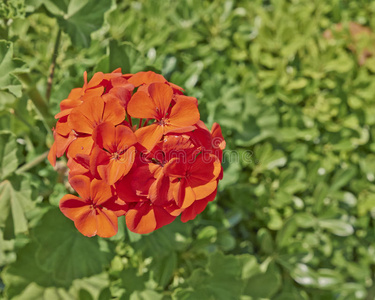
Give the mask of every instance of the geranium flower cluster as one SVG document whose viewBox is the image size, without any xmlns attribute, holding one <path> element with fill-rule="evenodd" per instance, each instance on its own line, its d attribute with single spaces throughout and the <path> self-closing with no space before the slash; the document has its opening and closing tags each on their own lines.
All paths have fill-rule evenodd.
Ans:
<svg viewBox="0 0 375 300">
<path fill-rule="evenodd" d="M 59 104 L 61 111 L 55 116 L 58 120 L 54 131 L 54 143 L 47 158 L 54 166 L 57 158 L 66 154 L 69 171 L 69 183 L 80 197 L 67 194 L 60 201 L 60 209 L 65 216 L 74 221 L 76 228 L 86 236 L 110 237 L 116 234 L 118 227 L 117 218 L 125 214 L 127 227 L 134 232 L 143 234 L 151 232 L 170 223 L 180 215 L 183 222 L 193 219 L 204 210 L 208 202 L 214 200 L 217 190 L 218 181 L 222 178 L 223 172 L 221 164 L 225 142 L 219 125 L 215 123 L 210 132 L 200 119 L 197 99 L 183 95 L 183 89 L 167 81 L 163 76 L 150 71 L 133 74 L 124 74 L 118 69 L 111 73 L 96 73 L 88 83 L 85 71 L 83 88 L 74 88 L 66 99 Z"/>
</svg>

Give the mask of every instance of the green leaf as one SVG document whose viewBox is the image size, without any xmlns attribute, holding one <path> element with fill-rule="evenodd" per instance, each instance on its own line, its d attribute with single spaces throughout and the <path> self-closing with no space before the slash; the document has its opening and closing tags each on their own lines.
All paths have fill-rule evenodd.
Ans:
<svg viewBox="0 0 375 300">
<path fill-rule="evenodd" d="M 76 0 L 71 0 L 67 8 L 65 5 L 62 10 L 68 10 L 64 16 L 58 16 L 58 21 L 59 25 L 70 37 L 74 46 L 81 47 L 88 47 L 91 41 L 90 34 L 97 30 L 102 26 L 104 18 L 104 14 L 111 6 L 111 2 L 107 0 L 86 1 L 85 5 L 82 5 L 82 1 Z M 54 11 L 55 16 L 59 13 L 56 9 Z M 66 4 L 61 0 L 57 2 Z"/>
<path fill-rule="evenodd" d="M 37 245 L 34 243 L 30 243 L 17 252 L 17 261 L 7 266 L 1 274 L 6 287 L 5 292 L 9 299 L 14 299 L 15 296 L 20 294 L 27 289 L 28 285 L 30 290 L 39 295 L 44 292 L 42 287 L 53 287 L 54 283 L 50 275 L 42 270 L 36 263 L 35 258 L 35 253 L 37 249 Z"/>
<path fill-rule="evenodd" d="M 239 299 L 241 294 L 242 285 L 241 274 L 241 268 L 238 258 L 232 255 L 225 255 L 219 252 L 210 255 L 206 270 L 199 269 L 195 270 L 187 281 L 188 288 L 177 289 L 173 295 L 173 299 L 213 299 L 222 300 Z"/>
<path fill-rule="evenodd" d="M 36 255 L 36 259 L 40 267 L 44 270 L 52 273 L 53 279 L 64 284 L 68 284 L 77 278 L 82 278 L 101 273 L 105 265 L 109 263 L 113 254 L 107 249 L 101 249 L 102 243 L 105 247 L 105 241 L 100 242 L 99 238 L 96 237 L 90 238 L 83 236 L 75 227 L 72 221 L 67 218 L 56 208 L 53 208 L 45 214 L 39 225 L 35 228 L 34 235 L 39 245 Z"/>
<path fill-rule="evenodd" d="M 28 232 L 28 223 L 26 214 L 34 205 L 31 199 L 31 189 L 28 180 L 19 176 L 12 178 L 12 181 L 6 180 L 0 183 L 0 227 L 5 227 L 4 234 L 5 239 L 9 239 L 20 233 L 24 233 Z"/>
<path fill-rule="evenodd" d="M 352 225 L 342 220 L 334 219 L 322 219 L 318 222 L 320 227 L 325 229 L 336 235 L 341 236 L 349 236 L 353 234 L 354 233 L 354 229 Z"/>
<path fill-rule="evenodd" d="M 163 299 L 163 295 L 160 294 L 155 291 L 151 290 L 147 290 L 143 291 L 134 291 L 130 296 L 129 300 L 161 300 Z"/>
<path fill-rule="evenodd" d="M 19 149 L 16 141 L 16 137 L 11 133 L 4 132 L 0 132 L 0 180 L 7 178 L 11 174 L 15 171 L 20 163 L 18 159 L 19 153 Z"/>
<path fill-rule="evenodd" d="M 123 73 L 133 73 L 141 71 L 146 71 L 145 59 L 144 55 L 131 44 L 127 42 L 121 43 L 121 44 L 114 40 L 111 40 L 109 48 L 110 52 L 109 57 L 109 70 L 113 71 L 118 68 L 121 68 Z"/>
<path fill-rule="evenodd" d="M 155 257 L 150 267 L 153 273 L 153 279 L 157 282 L 159 286 L 165 288 L 170 281 L 171 281 L 174 271 L 177 266 L 177 256 L 175 252 L 170 252 L 172 253 L 169 253 L 163 257 Z"/>
<path fill-rule="evenodd" d="M 330 187 L 330 191 L 334 191 L 338 190 L 344 186 L 356 175 L 357 171 L 358 170 L 354 167 L 350 167 L 346 169 L 341 169 L 336 172 L 332 179 L 332 183 Z"/>
<path fill-rule="evenodd" d="M 17 71 L 20 71 L 23 64 L 20 60 L 13 59 L 13 44 L 10 42 L 4 40 L 0 40 L 0 71 L 1 69 L 0 78 L 0 111 L 5 107 L 5 105 L 13 103 L 16 98 L 21 96 L 22 85 L 20 83 L 12 74 Z"/>
<path fill-rule="evenodd" d="M 254 299 L 263 298 L 271 298 L 279 289 L 281 285 L 281 278 L 280 273 L 278 269 L 274 263 L 271 263 L 268 267 L 266 272 L 257 274 L 251 277 L 245 282 L 245 286 L 243 294 L 249 296 L 250 296 Z"/>
</svg>

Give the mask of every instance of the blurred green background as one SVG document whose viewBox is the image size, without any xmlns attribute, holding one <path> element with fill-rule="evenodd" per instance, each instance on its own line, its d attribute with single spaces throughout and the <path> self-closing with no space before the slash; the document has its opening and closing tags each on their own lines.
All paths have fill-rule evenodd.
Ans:
<svg viewBox="0 0 375 300">
<path fill-rule="evenodd" d="M 349 21 L 375 29 L 375 2 L 362 0 L 221 0 L 139 1 L 81 0 L 0 0 L 0 157 L 0 299 L 81 299 L 86 300 L 127 299 L 136 300 L 199 299 L 240 300 L 261 299 L 289 300 L 298 299 L 375 299 L 375 94 L 375 59 L 371 57 L 359 65 L 358 58 L 364 49 L 375 49 L 374 34 L 368 32 L 357 38 L 350 33 Z M 202 119 L 209 127 L 215 122 L 220 123 L 227 143 L 224 178 L 220 183 L 218 197 L 193 221 L 183 224 L 179 220 L 148 235 L 139 235 L 128 232 L 121 218 L 118 235 L 110 239 L 86 238 L 58 210 L 59 199 L 67 192 L 66 164 L 62 159 L 55 171 L 46 160 L 46 154 L 53 141 L 51 131 L 60 101 L 66 98 L 70 90 L 83 84 L 83 72 L 87 70 L 90 78 L 97 71 L 110 72 L 120 66 L 125 73 L 149 70 L 160 72 L 170 81 L 185 88 L 187 95 L 198 97 Z M 52 86 L 48 82 L 54 60 L 55 69 Z M 326 30 L 332 30 L 329 40 L 322 36 Z M 339 22 L 343 24 L 341 32 L 334 31 Z"/>
</svg>

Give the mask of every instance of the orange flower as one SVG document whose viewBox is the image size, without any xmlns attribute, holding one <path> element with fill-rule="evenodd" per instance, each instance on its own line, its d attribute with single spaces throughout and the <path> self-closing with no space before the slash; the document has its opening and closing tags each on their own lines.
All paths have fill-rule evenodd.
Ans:
<svg viewBox="0 0 375 300">
<path fill-rule="evenodd" d="M 87 177 L 82 175 L 78 175 L 71 178 L 70 184 L 82 198 L 69 194 L 64 196 L 60 201 L 60 209 L 66 217 L 74 221 L 76 227 L 84 236 L 93 236 L 98 235 L 102 237 L 110 237 L 116 234 L 118 228 L 117 221 L 117 217 L 124 214 L 125 205 L 118 201 L 113 189 L 103 181 L 94 179 L 92 181 Z"/>
<path fill-rule="evenodd" d="M 107 121 L 97 126 L 93 135 L 93 139 L 96 145 L 92 153 L 90 161 L 91 171 L 95 176 L 97 171 L 100 177 L 105 180 L 108 185 L 112 185 L 129 172 L 134 162 L 136 150 L 134 146 L 137 142 L 136 138 L 131 129 L 123 125 L 115 126 Z"/>
<path fill-rule="evenodd" d="M 131 99 L 128 105 L 128 112 L 132 117 L 137 118 L 155 119 L 155 123 L 137 130 L 136 133 L 138 140 L 145 148 L 150 149 L 158 142 L 159 142 L 163 135 L 172 132 L 186 132 L 196 129 L 194 125 L 198 122 L 200 115 L 197 107 L 193 102 L 188 99 L 180 99 L 171 109 L 170 106 L 172 100 L 173 92 L 171 87 L 164 83 L 151 83 L 148 88 L 148 93 L 141 91 L 136 92 Z"/>
<path fill-rule="evenodd" d="M 117 217 L 125 215 L 127 228 L 134 232 L 142 234 L 149 233 L 172 222 L 179 214 L 183 222 L 194 219 L 216 196 L 218 183 L 224 173 L 221 164 L 225 142 L 219 125 L 215 122 L 210 132 L 200 119 L 197 98 L 182 95 L 183 89 L 169 82 L 161 75 L 150 71 L 123 75 L 119 69 L 109 74 L 96 73 L 88 83 L 84 73 L 85 82 L 82 88 L 72 90 L 67 99 L 63 100 L 60 105 L 61 111 L 55 116 L 59 119 L 54 130 L 54 143 L 51 148 L 48 158 L 54 166 L 57 157 L 67 154 L 69 173 L 68 180 L 81 197 L 66 195 L 60 200 L 60 210 L 74 222 L 78 230 L 86 236 L 98 235 L 104 237 L 113 236 L 117 231 Z M 134 118 L 139 118 L 139 125 L 135 122 Z"/>
</svg>

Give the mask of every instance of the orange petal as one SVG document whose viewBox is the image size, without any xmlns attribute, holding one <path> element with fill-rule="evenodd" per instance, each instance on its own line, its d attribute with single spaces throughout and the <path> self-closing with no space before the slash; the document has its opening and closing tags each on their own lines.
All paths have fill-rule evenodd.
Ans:
<svg viewBox="0 0 375 300">
<path fill-rule="evenodd" d="M 99 148 L 103 148 L 110 152 L 110 153 L 114 153 L 117 151 L 116 140 L 116 131 L 115 127 L 112 123 L 106 122 L 105 122 L 98 125 L 93 132 L 92 138 Z"/>
<path fill-rule="evenodd" d="M 86 89 L 92 88 L 98 86 L 102 81 L 104 77 L 104 74 L 102 72 L 98 72 L 96 73 L 95 73 L 89 82 L 86 87 Z"/>
<path fill-rule="evenodd" d="M 127 212 L 126 217 L 126 224 L 129 230 L 136 233 L 143 234 L 149 233 L 155 230 L 157 226 L 157 224 L 155 216 L 154 211 L 151 206 L 147 203 L 141 204 L 136 206 L 135 209 L 131 209 Z"/>
<path fill-rule="evenodd" d="M 180 127 L 189 126 L 196 124 L 199 120 L 200 119 L 200 115 L 197 107 L 194 102 L 191 101 L 187 99 L 180 99 L 172 108 L 171 113 L 169 117 L 169 123 L 172 125 Z"/>
<path fill-rule="evenodd" d="M 149 71 L 147 72 L 139 72 L 133 75 L 128 81 L 136 87 L 137 87 L 143 84 L 149 84 L 153 82 L 166 82 L 166 80 L 162 75 L 154 73 L 155 72 Z"/>
<path fill-rule="evenodd" d="M 52 145 L 48 154 L 48 160 L 52 166 L 55 166 L 56 164 L 56 143 L 55 141 Z"/>
<path fill-rule="evenodd" d="M 96 211 L 93 209 L 89 210 L 83 214 L 82 214 L 76 219 L 74 223 L 77 229 L 84 235 L 90 237 L 95 236 L 97 233 L 98 227 L 97 222 Z"/>
<path fill-rule="evenodd" d="M 108 186 L 104 180 L 101 180 L 93 179 L 90 186 L 90 193 L 91 199 L 95 205 L 101 205 L 107 201 L 115 197 L 115 195 L 113 190 L 109 185 Z"/>
<path fill-rule="evenodd" d="M 129 115 L 135 118 L 148 118 L 153 119 L 157 117 L 156 106 L 154 102 L 149 95 L 142 91 L 137 91 L 132 97 L 129 102 L 127 108 Z"/>
<path fill-rule="evenodd" d="M 148 87 L 148 91 L 156 106 L 158 111 L 159 118 L 165 117 L 169 108 L 172 99 L 173 91 L 171 87 L 164 83 L 153 83 Z"/>
<path fill-rule="evenodd" d="M 65 118 L 60 118 L 56 124 L 56 128 L 55 131 L 59 134 L 65 136 L 69 134 L 72 130 L 71 129 L 68 125 L 67 121 L 67 117 L 63 117 Z"/>
<path fill-rule="evenodd" d="M 75 134 L 71 131 L 67 136 L 63 136 L 57 133 L 56 133 L 55 137 L 56 151 L 56 155 L 57 157 L 61 157 L 65 152 L 66 150 L 70 145 L 76 138 Z"/>
<path fill-rule="evenodd" d="M 195 97 L 191 97 L 184 95 L 175 95 L 175 98 L 174 98 L 176 102 L 177 102 L 184 99 L 188 100 L 195 104 L 197 107 L 198 105 L 198 101 Z"/>
<path fill-rule="evenodd" d="M 203 185 L 192 188 L 196 197 L 196 200 L 199 200 L 204 198 L 208 196 L 214 192 L 217 188 L 217 180 L 213 180 L 213 181 L 207 183 Z"/>
<path fill-rule="evenodd" d="M 174 192 L 174 198 L 177 205 L 181 208 L 185 208 L 191 205 L 196 199 L 195 193 L 194 192 L 185 179 L 181 179 L 178 183 L 173 186 Z"/>
<path fill-rule="evenodd" d="M 102 122 L 102 117 L 104 106 L 104 102 L 101 97 L 95 97 L 88 99 L 79 106 L 73 109 L 70 114 L 68 118 L 68 123 L 70 127 L 77 132 L 91 134 L 95 126 Z"/>
<path fill-rule="evenodd" d="M 123 151 L 137 143 L 137 138 L 132 130 L 128 127 L 123 125 L 120 125 L 116 127 L 116 137 L 115 142 L 117 146 L 117 150 L 119 151 Z"/>
<path fill-rule="evenodd" d="M 111 98 L 106 102 L 103 114 L 102 122 L 109 122 L 113 124 L 113 125 L 117 125 L 124 121 L 125 117 L 125 110 L 124 108 L 120 103 L 118 99 Z"/>
<path fill-rule="evenodd" d="M 115 213 L 111 211 L 106 209 L 100 210 L 98 208 L 96 217 L 97 219 L 97 235 L 101 237 L 106 238 L 114 236 L 117 232 L 118 228 L 118 219 Z"/>
<path fill-rule="evenodd" d="M 70 184 L 77 193 L 85 200 L 90 199 L 90 179 L 87 177 L 82 175 L 79 175 L 72 177 L 69 181 Z"/>
<path fill-rule="evenodd" d="M 85 214 L 90 211 L 90 207 L 88 203 L 80 198 L 70 194 L 66 194 L 60 201 L 59 206 L 61 211 L 65 216 L 74 221 L 82 215 Z"/>
<path fill-rule="evenodd" d="M 67 98 L 69 99 L 64 99 L 60 104 L 60 109 L 61 111 L 57 114 L 55 116 L 56 119 L 62 118 L 70 114 L 73 108 L 74 108 L 82 104 L 82 101 L 79 99 L 75 99 Z"/>
<path fill-rule="evenodd" d="M 67 150 L 67 154 L 68 158 L 72 157 L 73 158 L 78 154 L 84 154 L 88 155 L 91 153 L 93 146 L 94 142 L 91 135 L 87 136 L 77 137 L 69 146 Z"/>
<path fill-rule="evenodd" d="M 135 134 L 139 143 L 147 149 L 150 150 L 154 147 L 155 144 L 159 142 L 163 135 L 163 127 L 155 123 L 148 126 L 140 128 L 136 130 Z"/>
</svg>

